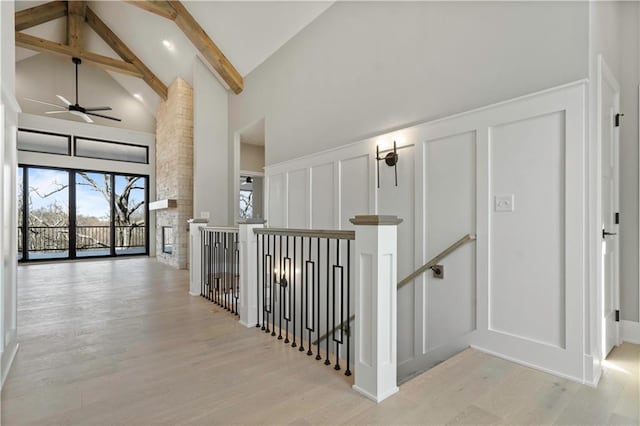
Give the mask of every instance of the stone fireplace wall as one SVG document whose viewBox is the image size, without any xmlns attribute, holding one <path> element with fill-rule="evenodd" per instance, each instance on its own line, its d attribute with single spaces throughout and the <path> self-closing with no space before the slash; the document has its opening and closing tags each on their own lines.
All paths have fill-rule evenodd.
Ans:
<svg viewBox="0 0 640 426">
<path fill-rule="evenodd" d="M 159 261 L 180 269 L 186 269 L 188 260 L 188 230 L 187 220 L 193 216 L 193 90 L 187 82 L 178 77 L 168 88 L 168 99 L 160 103 L 156 117 L 157 126 L 156 137 L 156 196 L 158 200 L 169 199 L 177 199 L 177 208 L 156 210 L 156 256 Z M 162 236 L 162 229 L 165 225 L 173 228 L 173 249 L 171 254 L 163 253 Z"/>
</svg>

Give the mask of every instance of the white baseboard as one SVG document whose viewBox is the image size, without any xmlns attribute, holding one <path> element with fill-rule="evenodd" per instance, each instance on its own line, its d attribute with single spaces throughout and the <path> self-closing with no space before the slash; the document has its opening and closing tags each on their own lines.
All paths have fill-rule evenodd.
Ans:
<svg viewBox="0 0 640 426">
<path fill-rule="evenodd" d="M 189 295 L 194 296 L 199 296 L 202 295 L 198 292 L 199 293 L 192 292 L 190 290 Z"/>
<path fill-rule="evenodd" d="M 398 392 L 400 388 L 396 387 L 392 388 L 378 396 L 377 397 L 354 384 L 352 387 L 353 389 L 367 398 L 377 403 L 379 403 Z"/>
<path fill-rule="evenodd" d="M 640 322 L 621 320 L 621 328 L 622 340 L 627 342 L 636 344 L 640 344 Z"/>
<path fill-rule="evenodd" d="M 0 390 L 3 387 L 9 372 L 19 348 L 19 344 L 15 340 L 6 347 L 4 352 L 2 352 L 1 367 L 2 374 L 0 386 Z"/>
<path fill-rule="evenodd" d="M 471 348 L 486 353 L 490 355 L 510 361 L 524 366 L 530 368 L 537 370 L 563 378 L 577 383 L 589 385 L 594 386 L 593 384 L 586 381 L 578 377 L 576 377 L 557 371 L 543 367 L 524 361 L 510 357 L 476 345 L 471 345 Z"/>
</svg>

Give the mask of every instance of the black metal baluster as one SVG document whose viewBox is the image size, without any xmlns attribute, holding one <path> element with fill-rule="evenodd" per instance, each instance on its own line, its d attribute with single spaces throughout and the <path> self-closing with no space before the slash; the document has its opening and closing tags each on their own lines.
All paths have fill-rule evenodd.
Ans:
<svg viewBox="0 0 640 426">
<path fill-rule="evenodd" d="M 289 324 L 291 317 L 291 268 L 291 259 L 289 256 L 289 236 L 286 236 L 286 246 L 285 269 L 285 275 L 287 276 L 283 293 L 287 294 L 286 300 L 285 311 L 286 330 L 284 343 L 287 344 L 289 343 Z"/>
<path fill-rule="evenodd" d="M 264 292 L 265 301 L 266 327 L 265 332 L 268 333 L 271 331 L 269 327 L 269 319 L 271 311 L 271 300 L 270 287 L 272 278 L 272 274 L 271 249 L 271 235 L 267 235 L 267 253 L 264 258 L 264 261 L 267 262 L 267 266 L 265 270 L 265 294 Z"/>
<path fill-rule="evenodd" d="M 262 235 L 258 234 L 256 236 L 256 279 L 261 280 L 256 285 L 256 327 L 259 328 L 260 326 L 260 287 L 259 283 L 261 281 L 265 282 L 260 279 L 260 240 L 263 240 Z"/>
<path fill-rule="evenodd" d="M 266 235 L 262 235 L 262 299 L 262 325 L 261 330 L 266 330 L 265 321 L 265 316 L 266 305 L 265 301 L 266 291 L 266 264 L 265 259 L 266 261 L 265 243 Z"/>
<path fill-rule="evenodd" d="M 304 237 L 301 237 L 301 280 L 301 295 L 300 302 L 301 300 L 300 308 L 301 306 L 300 326 L 300 342 L 299 351 L 302 352 L 304 351 L 304 343 L 305 317 L 306 307 L 305 290 L 307 275 L 307 266 L 306 261 L 304 255 Z"/>
<path fill-rule="evenodd" d="M 329 311 L 330 281 L 329 267 L 330 259 L 330 240 L 328 237 L 326 240 L 327 243 L 326 248 L 326 330 L 326 343 L 325 347 L 326 353 L 326 358 L 324 362 L 325 366 L 330 364 L 329 339 L 329 330 L 330 332 L 329 323 Z M 320 341 L 317 343 L 320 345 Z"/>
<path fill-rule="evenodd" d="M 275 297 L 274 285 L 276 285 L 275 278 L 275 269 L 276 265 L 275 261 L 276 251 L 276 238 L 274 234 L 273 239 L 273 247 L 272 245 L 273 253 L 271 260 L 272 264 L 271 269 L 271 279 L 270 283 L 271 303 L 272 328 L 271 336 L 276 336 L 275 329 L 276 322 L 275 317 L 276 310 L 275 305 L 276 300 Z"/>
<path fill-rule="evenodd" d="M 235 296 L 235 312 L 238 317 L 239 315 L 239 306 L 240 288 L 239 284 L 240 274 L 240 262 L 239 264 L 240 256 L 239 237 L 239 233 L 235 233 L 235 259 L 234 263 L 235 267 L 234 283 L 236 291 Z M 247 300 L 248 303 L 248 297 Z"/>
<path fill-rule="evenodd" d="M 283 306 L 283 296 L 284 290 L 282 281 L 285 276 L 283 266 L 283 261 L 282 238 L 282 234 L 279 237 L 278 253 L 279 265 L 278 275 L 280 279 L 276 280 L 280 283 L 278 292 L 279 296 L 279 327 L 278 340 L 283 340 L 282 333 Z"/>
<path fill-rule="evenodd" d="M 322 266 L 322 260 L 320 254 L 320 238 L 316 238 L 317 245 L 316 252 L 316 256 L 318 260 L 318 268 L 316 272 L 317 282 L 318 288 L 317 286 L 316 293 L 318 296 L 318 306 L 316 306 L 318 321 L 318 328 L 316 331 L 316 337 L 317 345 L 316 352 L 317 350 L 316 360 L 321 360 L 322 358 L 320 355 L 320 329 L 322 328 L 320 322 L 320 310 L 322 303 L 322 299 L 320 296 L 320 269 Z"/>
<path fill-rule="evenodd" d="M 218 303 L 219 282 L 217 276 L 218 269 L 219 263 L 219 241 L 218 243 L 219 236 L 219 232 L 214 232 L 213 259 L 213 263 L 212 267 L 213 271 L 212 276 L 212 284 L 214 288 L 214 294 L 213 299 L 216 304 Z"/>
<path fill-rule="evenodd" d="M 297 283 L 296 274 L 296 261 L 297 257 L 296 246 L 297 237 L 293 235 L 293 281 L 292 285 L 293 289 L 293 302 L 292 329 L 293 341 L 291 346 L 295 348 L 297 346 L 296 341 L 296 320 L 295 322 L 296 314 L 296 287 Z"/>
<path fill-rule="evenodd" d="M 208 252 L 209 259 L 208 260 L 208 278 L 207 276 L 208 284 L 208 295 L 207 299 L 210 301 L 214 300 L 213 294 L 214 290 L 214 277 L 213 273 L 214 269 L 214 255 L 215 249 L 214 232 L 210 231 L 212 232 L 208 232 L 209 245 Z"/>
<path fill-rule="evenodd" d="M 205 258 L 205 250 L 206 244 L 205 237 L 206 235 L 203 229 L 200 230 L 201 250 L 201 277 L 200 275 L 201 283 L 201 292 L 200 294 L 203 298 L 205 294 L 205 273 L 206 273 L 205 269 L 206 265 Z"/>
<path fill-rule="evenodd" d="M 347 321 L 346 332 L 347 336 L 346 349 L 347 354 L 345 375 L 348 376 L 352 375 L 350 368 L 350 346 L 352 331 L 351 333 L 350 318 L 350 275 L 351 277 L 350 268 L 350 240 L 347 240 L 347 275 L 346 273 L 347 281 L 347 298 L 346 305 L 347 315 L 346 313 Z"/>
<path fill-rule="evenodd" d="M 312 270 L 311 275 L 312 283 L 311 292 L 310 294 L 307 286 L 307 295 L 311 294 L 311 306 L 314 311 L 307 310 L 307 319 L 308 341 L 308 348 L 307 355 L 310 356 L 313 354 L 311 347 L 312 347 L 312 333 L 315 327 L 315 294 L 315 264 L 312 260 L 307 263 L 312 265 Z M 312 240 L 313 239 L 309 238 L 309 258 L 312 259 Z M 308 325 L 309 317 L 311 318 L 312 325 L 311 329 Z M 308 296 L 306 301 L 308 304 Z M 308 285 L 308 279 L 307 282 Z"/>
<path fill-rule="evenodd" d="M 336 330 L 335 325 L 336 295 L 336 270 L 339 269 L 340 273 L 340 323 L 341 327 L 344 321 L 343 314 L 342 306 L 343 294 L 343 270 L 341 265 L 340 267 L 340 250 L 339 243 L 340 241 L 336 239 L 336 266 L 334 266 L 333 277 L 333 340 L 335 341 L 336 345 L 335 353 L 336 357 L 336 363 L 334 369 L 336 370 L 340 370 L 339 357 L 339 346 L 343 340 L 343 332 L 341 328 L 340 332 L 340 340 L 338 341 L 335 337 Z"/>
</svg>

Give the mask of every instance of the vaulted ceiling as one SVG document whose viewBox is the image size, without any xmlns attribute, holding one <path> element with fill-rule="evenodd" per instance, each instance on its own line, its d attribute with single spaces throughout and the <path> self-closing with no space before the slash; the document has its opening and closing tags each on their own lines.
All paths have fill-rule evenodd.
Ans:
<svg viewBox="0 0 640 426">
<path fill-rule="evenodd" d="M 329 1 L 300 2 L 258 1 L 252 2 L 186 1 L 181 3 L 215 43 L 243 78 L 331 5 Z M 90 8 L 164 84 L 168 85 L 179 76 L 192 83 L 192 69 L 194 57 L 200 56 L 205 64 L 209 63 L 180 28 L 171 20 L 122 1 L 96 1 L 87 3 Z M 110 75 L 129 93 L 145 104 L 148 110 L 153 114 L 161 97 L 146 82 L 139 78 L 109 71 Z M 66 16 L 25 30 L 24 33 L 52 41 L 65 44 L 67 40 L 67 27 Z M 84 22 L 83 26 L 84 49 L 115 59 L 121 58 L 107 43 Z M 46 1 L 23 1 L 17 0 L 16 12 L 46 3 Z M 20 61 L 39 53 L 18 47 L 15 61 Z M 212 71 L 224 82 L 210 65 Z"/>
</svg>

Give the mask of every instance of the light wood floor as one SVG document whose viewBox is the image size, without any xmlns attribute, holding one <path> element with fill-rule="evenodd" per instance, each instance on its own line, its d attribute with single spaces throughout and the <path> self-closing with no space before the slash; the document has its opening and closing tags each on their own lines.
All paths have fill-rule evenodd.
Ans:
<svg viewBox="0 0 640 426">
<path fill-rule="evenodd" d="M 187 295 L 187 271 L 177 271 L 145 258 L 33 265 L 19 268 L 19 331 L 21 348 L 2 394 L 2 425 L 27 424 L 218 424 L 464 424 L 639 424 L 640 415 L 640 345 L 624 344 L 612 353 L 606 373 L 596 390 L 474 351 L 468 350 L 401 386 L 400 392 L 377 406 L 353 392 L 344 376 L 256 330 L 241 327 L 234 318 L 203 299 Z"/>
</svg>

